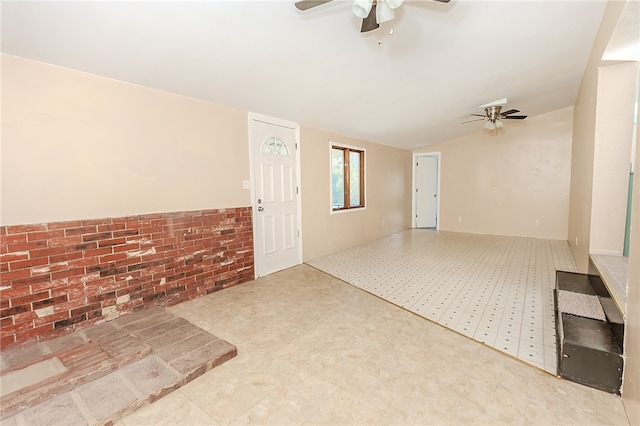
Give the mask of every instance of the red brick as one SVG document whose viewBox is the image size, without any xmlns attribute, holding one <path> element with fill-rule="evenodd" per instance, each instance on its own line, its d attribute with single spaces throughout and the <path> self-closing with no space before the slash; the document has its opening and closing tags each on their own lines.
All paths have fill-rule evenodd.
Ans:
<svg viewBox="0 0 640 426">
<path fill-rule="evenodd" d="M 12 286 L 17 287 L 17 286 L 30 285 L 36 284 L 52 280 L 51 279 L 51 274 L 46 274 L 36 275 L 28 278 L 18 279 L 12 281 Z"/>
<path fill-rule="evenodd" d="M 84 220 L 82 222 L 82 226 L 87 226 L 94 225 L 98 226 L 103 225 L 107 225 L 112 223 L 112 219 L 108 218 L 98 218 L 100 219 L 96 219 Z"/>
<path fill-rule="evenodd" d="M 53 324 L 48 324 L 44 324 L 36 327 L 25 331 L 17 332 L 15 336 L 18 343 L 24 343 L 29 341 L 35 338 L 40 337 L 40 341 L 50 338 L 50 334 L 53 330 Z"/>
<path fill-rule="evenodd" d="M 32 241 L 47 240 L 55 238 L 64 237 L 64 230 L 50 230 L 52 231 L 47 231 L 29 232 L 27 235 L 27 241 Z"/>
<path fill-rule="evenodd" d="M 29 285 L 16 285 L 15 283 L 11 283 L 11 286 L 6 288 L 0 289 L 0 298 L 4 300 L 10 299 L 16 297 L 20 297 L 29 294 L 31 294 Z"/>
<path fill-rule="evenodd" d="M 111 231 L 122 230 L 126 228 L 126 224 L 124 223 L 117 223 L 114 219 L 114 224 L 105 224 L 97 226 L 97 232 L 101 233 L 104 232 Z"/>
<path fill-rule="evenodd" d="M 127 259 L 127 254 L 125 253 L 113 253 L 115 254 L 110 254 L 102 256 L 99 259 L 99 263 L 102 264 L 123 260 Z"/>
<path fill-rule="evenodd" d="M 115 246 L 113 247 L 113 251 L 114 253 L 118 253 L 136 250 L 140 250 L 140 244 L 137 242 L 127 242 L 126 244 Z"/>
<path fill-rule="evenodd" d="M 7 234 L 26 233 L 30 232 L 43 231 L 47 230 L 47 224 L 28 224 L 26 225 L 10 225 L 6 227 Z"/>
<path fill-rule="evenodd" d="M 0 310 L 0 317 L 4 318 L 9 317 L 13 317 L 20 314 L 31 311 L 31 305 L 29 304 L 24 304 L 26 305 L 14 306 Z"/>
<path fill-rule="evenodd" d="M 80 227 L 82 223 L 80 220 L 74 220 L 72 221 L 65 221 L 49 223 L 46 227 L 50 230 L 71 228 Z"/>
<path fill-rule="evenodd" d="M 69 285 L 83 285 L 84 287 L 84 284 L 95 280 L 99 280 L 100 279 L 100 275 L 99 271 L 94 271 L 96 272 L 88 272 L 84 275 L 83 276 L 79 276 L 69 277 L 68 281 Z"/>
<path fill-rule="evenodd" d="M 114 277 L 112 276 L 102 278 L 88 281 L 85 284 L 85 288 L 94 287 L 101 287 L 107 285 L 114 282 Z"/>
<path fill-rule="evenodd" d="M 87 234 L 94 234 L 98 232 L 98 226 L 94 225 L 91 225 L 87 226 L 79 226 L 65 229 L 65 236 L 69 237 L 70 236 L 75 236 Z"/>
<path fill-rule="evenodd" d="M 43 248 L 32 250 L 29 253 L 31 259 L 43 257 L 55 256 L 56 255 L 61 255 L 65 253 L 65 247 L 60 247 L 50 248 L 46 247 Z"/>
<path fill-rule="evenodd" d="M 91 304 L 85 304 L 71 310 L 71 316 L 74 316 L 93 311 L 101 311 L 101 307 L 100 303 L 93 303 Z"/>
<path fill-rule="evenodd" d="M 3 272 L 1 275 L 1 281 L 4 282 L 8 282 L 12 280 L 24 278 L 29 277 L 31 276 L 31 272 L 30 269 L 22 269 L 20 270 L 8 272 Z"/>
<path fill-rule="evenodd" d="M 26 233 L 19 233 L 21 234 L 16 234 L 4 235 L 1 240 L 3 244 L 16 243 L 23 243 L 27 241 Z"/>
<path fill-rule="evenodd" d="M 63 306 L 68 300 L 68 295 L 61 295 L 54 297 L 38 301 L 32 303 L 32 309 L 37 310 L 49 306 L 54 305 L 54 312 L 59 311 L 60 306 Z"/>
<path fill-rule="evenodd" d="M 11 299 L 11 305 L 14 306 L 24 305 L 30 303 L 46 299 L 50 297 L 50 292 L 47 290 L 43 291 L 33 294 L 29 294 L 22 296 L 15 297 Z"/>
<path fill-rule="evenodd" d="M 85 285 L 81 283 L 77 284 L 68 284 L 70 285 L 56 287 L 51 289 L 51 297 L 58 297 L 62 295 L 68 295 L 69 299 L 76 299 L 82 297 L 83 294 L 85 294 Z"/>
<path fill-rule="evenodd" d="M 31 259 L 9 262 L 9 269 L 13 271 L 32 267 L 37 266 L 48 264 L 48 258 L 38 258 L 34 259 Z"/>
<path fill-rule="evenodd" d="M 52 272 L 51 276 L 53 280 L 61 279 L 62 278 L 66 278 L 74 276 L 83 275 L 85 274 L 85 268 L 75 268 L 73 269 L 68 269 L 56 272 Z"/>
<path fill-rule="evenodd" d="M 37 318 L 33 320 L 34 326 L 37 327 L 41 326 L 45 324 L 50 324 L 62 320 L 67 319 L 71 316 L 68 310 L 63 312 L 58 312 L 41 318 Z"/>
<path fill-rule="evenodd" d="M 89 250 L 94 250 L 98 248 L 98 246 L 97 242 L 89 242 L 85 243 L 81 243 L 66 247 L 66 252 L 85 252 Z"/>
<path fill-rule="evenodd" d="M 100 241 L 113 238 L 112 237 L 112 233 L 108 231 L 107 232 L 88 234 L 86 234 L 82 235 L 82 242 L 86 243 L 89 242 Z"/>
<path fill-rule="evenodd" d="M 12 325 L 4 327 L 0 330 L 0 335 L 5 336 L 11 334 L 22 332 L 33 328 L 33 321 L 27 321 L 29 322 L 25 322 Z"/>
<path fill-rule="evenodd" d="M 60 312 L 64 312 L 68 311 L 70 312 L 70 316 L 74 316 L 71 311 L 87 305 L 86 299 L 82 298 L 83 299 L 78 299 L 66 301 L 61 302 L 54 305 L 54 313 Z"/>
<path fill-rule="evenodd" d="M 48 247 L 47 246 L 47 241 L 32 241 L 34 242 L 15 243 L 7 244 L 7 249 L 9 253 L 21 252 L 34 250 Z"/>
<path fill-rule="evenodd" d="M 122 237 L 118 237 L 120 238 L 106 239 L 101 239 L 98 243 L 99 247 L 106 247 L 117 246 L 127 244 L 126 238 Z"/>
<path fill-rule="evenodd" d="M 14 324 L 18 324 L 27 323 L 32 324 L 32 322 L 37 316 L 36 312 L 32 311 L 25 311 L 27 312 L 20 313 L 13 316 L 13 322 Z"/>
<path fill-rule="evenodd" d="M 92 266 L 96 264 L 98 260 L 98 258 L 78 258 L 80 259 L 73 260 L 69 262 L 69 268 L 84 268 Z"/>
<path fill-rule="evenodd" d="M 84 257 L 87 258 L 92 257 L 96 257 L 108 254 L 113 253 L 113 251 L 111 247 L 101 247 L 103 248 L 98 248 L 90 250 L 88 250 L 84 253 Z"/>
<path fill-rule="evenodd" d="M 83 243 L 81 236 L 73 236 L 69 237 L 65 237 L 55 238 L 48 241 L 48 246 L 51 248 L 59 247 L 74 246 Z"/>
<path fill-rule="evenodd" d="M 139 230 L 134 228 L 132 229 L 127 229 L 115 231 L 113 231 L 113 237 L 115 238 L 128 237 L 138 236 L 139 234 Z"/>
<path fill-rule="evenodd" d="M 61 278 L 63 279 L 46 281 L 41 283 L 34 284 L 30 285 L 32 293 L 36 293 L 45 290 L 50 290 L 54 288 L 58 288 L 67 286 L 68 282 L 66 278 Z"/>
<path fill-rule="evenodd" d="M 51 264 L 52 263 L 69 262 L 75 260 L 84 258 L 83 257 L 83 253 L 79 251 L 72 251 L 74 252 L 69 252 L 52 256 L 51 255 L 49 259 Z"/>
</svg>

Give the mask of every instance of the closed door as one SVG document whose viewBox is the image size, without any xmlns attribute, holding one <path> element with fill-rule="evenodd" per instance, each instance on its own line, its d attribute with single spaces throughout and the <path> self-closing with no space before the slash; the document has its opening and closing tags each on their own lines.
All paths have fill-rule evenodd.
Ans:
<svg viewBox="0 0 640 426">
<path fill-rule="evenodd" d="M 255 260 L 256 276 L 263 276 L 301 263 L 298 217 L 297 153 L 296 129 L 253 119 L 251 119 L 251 138 L 253 165 L 253 195 L 255 251 L 254 256 Z"/>
<path fill-rule="evenodd" d="M 438 196 L 438 156 L 420 156 L 416 158 L 415 171 L 415 189 L 416 209 L 415 216 L 417 228 L 437 228 Z"/>
</svg>

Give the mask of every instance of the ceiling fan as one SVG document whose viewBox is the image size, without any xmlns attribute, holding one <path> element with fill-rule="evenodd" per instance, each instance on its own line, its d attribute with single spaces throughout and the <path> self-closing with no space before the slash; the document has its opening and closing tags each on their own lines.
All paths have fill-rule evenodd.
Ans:
<svg viewBox="0 0 640 426">
<path fill-rule="evenodd" d="M 484 107 L 485 114 L 469 114 L 473 116 L 483 117 L 482 118 L 465 121 L 461 124 L 478 121 L 486 121 L 483 127 L 490 130 L 498 129 L 503 127 L 502 119 L 514 119 L 521 120 L 526 118 L 526 115 L 512 115 L 521 111 L 512 109 L 503 112 L 501 111 L 502 107 L 498 105 Z"/>
<path fill-rule="evenodd" d="M 353 0 L 353 4 L 352 9 L 354 14 L 363 20 L 361 28 L 361 32 L 368 32 L 379 28 L 380 24 L 394 19 L 394 9 L 398 8 L 406 0 Z M 304 11 L 323 4 L 331 2 L 333 0 L 299 0 L 294 4 L 299 10 Z M 447 3 L 451 0 L 433 0 L 443 3 Z"/>
</svg>

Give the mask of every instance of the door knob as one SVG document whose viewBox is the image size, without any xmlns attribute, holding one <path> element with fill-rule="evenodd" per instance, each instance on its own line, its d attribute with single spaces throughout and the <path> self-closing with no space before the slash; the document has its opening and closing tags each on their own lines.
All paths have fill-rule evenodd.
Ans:
<svg viewBox="0 0 640 426">
<path fill-rule="evenodd" d="M 262 206 L 259 206 L 258 209 L 258 211 L 262 212 L 264 209 Z"/>
</svg>

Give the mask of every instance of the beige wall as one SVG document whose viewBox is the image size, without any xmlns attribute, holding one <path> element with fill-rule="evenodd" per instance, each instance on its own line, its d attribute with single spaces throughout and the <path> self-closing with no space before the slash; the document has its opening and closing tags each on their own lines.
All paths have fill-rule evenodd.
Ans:
<svg viewBox="0 0 640 426">
<path fill-rule="evenodd" d="M 632 227 L 630 239 L 629 267 L 627 297 L 627 315 L 625 327 L 625 355 L 626 359 L 623 383 L 623 398 L 631 425 L 640 425 L 640 174 L 637 167 L 640 163 L 640 150 L 636 148 L 633 197 L 632 204 Z M 636 146 L 640 148 L 640 132 L 636 133 Z M 640 123 L 640 113 L 637 117 Z"/>
<path fill-rule="evenodd" d="M 584 273 L 588 271 L 589 255 L 591 232 L 593 174 L 596 127 L 597 95 L 599 67 L 601 63 L 601 58 L 626 2 L 609 0 L 584 73 L 583 78 L 574 107 L 574 134 L 572 146 L 571 180 L 568 233 L 568 240 L 579 271 Z"/>
<path fill-rule="evenodd" d="M 523 121 L 505 120 L 505 127 L 495 135 L 485 130 L 469 136 L 420 149 L 414 152 L 441 152 L 440 214 L 439 229 L 450 231 L 566 240 L 572 128 L 572 108 L 568 108 L 536 117 L 530 117 Z M 458 217 L 462 217 L 462 222 L 458 222 Z M 541 221 L 537 227 L 536 220 Z"/>
<path fill-rule="evenodd" d="M 301 127 L 301 169 L 303 236 L 303 254 L 306 261 L 406 229 L 410 227 L 411 193 L 411 152 L 351 138 L 320 130 Z M 330 214 L 330 141 L 353 146 L 364 147 L 366 151 L 366 210 L 334 214 Z"/>
<path fill-rule="evenodd" d="M 590 232 L 590 254 L 622 255 L 623 249 L 627 208 L 629 173 L 631 158 L 631 149 L 633 133 L 633 120 L 638 67 L 636 62 L 600 66 L 599 72 L 597 92 L 596 123 L 594 149 L 592 204 Z"/>
<path fill-rule="evenodd" d="M 242 189 L 242 179 L 249 179 L 249 159 L 247 113 L 213 104 L 2 54 L 2 203 L 0 223 L 4 225 L 116 216 L 143 213 L 250 206 L 250 191 Z"/>
</svg>

